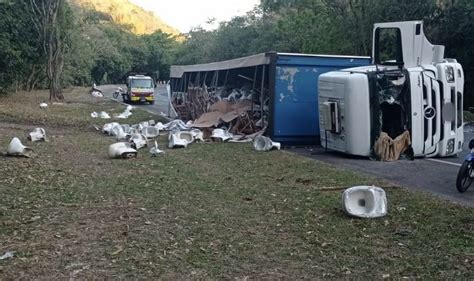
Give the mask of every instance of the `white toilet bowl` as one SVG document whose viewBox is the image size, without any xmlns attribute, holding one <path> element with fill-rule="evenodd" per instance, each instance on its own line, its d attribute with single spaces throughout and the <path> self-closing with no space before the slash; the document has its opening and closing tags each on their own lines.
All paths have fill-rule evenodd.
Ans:
<svg viewBox="0 0 474 281">
<path fill-rule="evenodd" d="M 46 133 L 44 129 L 42 128 L 36 128 L 31 132 L 29 133 L 28 137 L 32 142 L 41 141 L 45 141 L 46 139 Z"/>
<path fill-rule="evenodd" d="M 32 149 L 26 146 L 24 146 L 18 138 L 14 137 L 11 141 L 7 149 L 7 155 L 13 156 L 17 156 L 30 157 L 31 155 Z"/>
<path fill-rule="evenodd" d="M 351 216 L 365 218 L 375 218 L 385 216 L 387 213 L 387 201 L 386 194 L 384 190 L 378 187 L 372 186 L 355 186 L 345 190 L 342 195 L 342 199 L 343 207 L 344 212 Z"/>
<path fill-rule="evenodd" d="M 273 142 L 270 138 L 263 136 L 257 136 L 255 139 L 253 144 L 256 151 L 268 151 L 274 148 L 280 150 L 281 146 L 282 145 L 278 142 Z"/>
<path fill-rule="evenodd" d="M 130 145 L 129 143 L 123 142 L 118 142 L 120 143 L 115 143 L 110 145 L 108 151 L 108 156 L 111 158 L 121 158 L 126 159 L 133 158 L 137 156 L 137 150 L 133 149 Z"/>
</svg>

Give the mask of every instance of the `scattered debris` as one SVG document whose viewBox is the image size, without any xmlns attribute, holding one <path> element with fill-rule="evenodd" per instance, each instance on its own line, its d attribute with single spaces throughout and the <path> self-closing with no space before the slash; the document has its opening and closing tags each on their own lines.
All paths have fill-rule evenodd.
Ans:
<svg viewBox="0 0 474 281">
<path fill-rule="evenodd" d="M 247 137 L 249 136 L 235 135 L 234 134 L 233 138 L 228 141 L 228 142 L 233 143 L 243 143 L 252 142 L 253 140 L 254 139 Z"/>
<path fill-rule="evenodd" d="M 130 105 L 125 108 L 124 112 L 120 113 L 121 114 L 114 115 L 114 118 L 122 119 L 126 119 L 132 115 L 132 114 L 131 110 L 134 108 Z M 93 118 L 97 118 L 99 117 L 103 119 L 110 119 L 110 115 L 106 112 L 104 111 L 100 111 L 102 112 L 98 113 L 94 111 L 94 112 L 91 113 L 91 117 Z"/>
<path fill-rule="evenodd" d="M 142 129 L 142 134 L 148 139 L 153 139 L 158 137 L 159 135 L 159 130 L 158 128 L 149 126 L 150 127 L 144 127 L 146 128 Z"/>
<path fill-rule="evenodd" d="M 41 109 L 46 109 L 48 106 L 48 104 L 43 102 L 44 103 L 40 103 L 39 106 Z"/>
<path fill-rule="evenodd" d="M 42 128 L 36 128 L 31 132 L 29 133 L 28 138 L 30 140 L 33 142 L 40 141 L 46 141 L 46 133 L 44 129 Z"/>
<path fill-rule="evenodd" d="M 129 141 L 132 147 L 138 150 L 142 148 L 147 146 L 147 139 L 144 135 L 140 134 L 134 134 L 130 136 Z"/>
<path fill-rule="evenodd" d="M 118 142 L 120 143 L 115 143 L 110 145 L 108 151 L 108 156 L 111 158 L 117 158 L 128 159 L 136 157 L 138 152 L 133 148 L 131 147 L 129 143 L 123 142 Z"/>
<path fill-rule="evenodd" d="M 0 256 L 0 260 L 8 259 L 9 258 L 13 258 L 14 256 L 14 252 L 10 251 L 5 252 L 4 254 Z"/>
<path fill-rule="evenodd" d="M 156 157 L 157 156 L 160 154 L 164 154 L 165 152 L 159 149 L 158 146 L 157 141 L 154 141 L 154 147 L 151 148 L 149 152 L 150 152 L 151 155 Z"/>
<path fill-rule="evenodd" d="M 103 119 L 111 119 L 110 115 L 106 112 L 104 111 L 99 112 L 101 113 L 93 112 L 89 115 L 93 118 L 99 118 L 99 117 Z"/>
<path fill-rule="evenodd" d="M 94 82 L 92 89 L 90 90 L 90 94 L 94 97 L 99 98 L 103 98 L 104 96 L 102 92 L 102 91 L 97 88 L 95 83 Z"/>
<path fill-rule="evenodd" d="M 128 105 L 126 109 L 125 108 L 124 112 L 120 113 L 121 114 L 114 116 L 117 118 L 122 119 L 126 119 L 132 115 L 132 112 L 131 112 L 134 108 L 130 105 Z"/>
<path fill-rule="evenodd" d="M 138 129 L 141 131 L 145 128 L 150 127 L 150 125 L 149 121 L 142 121 L 144 122 L 140 122 L 138 125 Z"/>
<path fill-rule="evenodd" d="M 130 127 L 127 133 L 128 133 L 128 135 L 140 134 L 140 130 L 137 127 L 133 126 L 131 127 Z"/>
<path fill-rule="evenodd" d="M 380 161 L 397 161 L 402 153 L 403 153 L 409 148 L 411 144 L 410 135 L 409 131 L 405 131 L 405 132 L 393 139 L 385 132 L 381 132 L 379 137 L 375 143 L 374 147 L 374 151 Z"/>
<path fill-rule="evenodd" d="M 112 133 L 112 129 L 116 126 L 120 126 L 120 124 L 116 122 L 111 122 L 113 123 L 107 123 L 103 125 L 102 131 L 104 134 L 113 135 Z"/>
<path fill-rule="evenodd" d="M 103 119 L 109 119 L 111 118 L 109 114 L 107 112 L 103 111 L 101 113 L 100 111 L 99 117 Z"/>
<path fill-rule="evenodd" d="M 125 133 L 128 133 L 129 132 L 131 128 L 129 124 L 120 124 L 120 125 Z"/>
<path fill-rule="evenodd" d="M 267 127 L 261 127 L 257 124 L 264 124 L 262 114 L 269 108 L 264 109 L 252 101 L 251 94 L 245 91 L 233 90 L 226 95 L 223 90 L 209 93 L 206 88 L 196 88 L 189 90 L 196 95 L 193 99 L 197 104 L 188 101 L 186 105 L 191 109 L 187 123 L 180 119 L 172 120 L 165 124 L 151 120 L 132 125 L 113 122 L 105 124 L 101 130 L 106 134 L 115 137 L 117 141 L 127 141 L 131 148 L 137 150 L 149 146 L 148 141 L 157 139 L 162 131 L 168 131 L 168 148 L 186 147 L 194 141 L 203 142 L 210 139 L 232 142 L 251 142 L 254 138 L 262 135 Z M 264 139 L 259 139 L 255 149 L 260 150 L 280 149 L 280 144 Z M 132 113 L 133 106 L 127 106 L 124 112 L 113 117 L 126 120 Z M 155 146 L 150 148 L 150 154 L 155 156 L 162 153 L 155 141 Z M 93 112 L 91 117 L 111 118 L 105 111 L 99 113 Z"/>
<path fill-rule="evenodd" d="M 189 131 L 192 135 L 194 140 L 197 141 L 204 142 L 204 135 L 202 131 L 198 129 L 193 129 Z"/>
<path fill-rule="evenodd" d="M 278 142 L 273 142 L 270 138 L 263 136 L 259 135 L 254 139 L 254 143 L 253 143 L 255 151 L 268 151 L 274 148 L 280 150 L 281 146 L 282 145 Z"/>
<path fill-rule="evenodd" d="M 20 140 L 16 137 L 14 137 L 10 143 L 7 150 L 7 155 L 14 156 L 20 156 L 29 158 L 31 155 L 32 149 L 23 145 Z"/>
<path fill-rule="evenodd" d="M 224 142 L 228 140 L 233 138 L 233 135 L 226 130 L 218 128 L 216 130 L 215 128 L 212 132 L 211 138 L 215 139 L 219 139 Z"/>
<path fill-rule="evenodd" d="M 185 120 L 194 120 L 186 124 L 196 128 L 216 128 L 222 125 L 227 126 L 229 133 L 246 135 L 252 134 L 264 128 L 267 123 L 269 109 L 268 105 L 269 99 L 263 99 L 264 94 L 254 88 L 250 89 L 248 85 L 241 88 L 217 87 L 208 87 L 202 84 L 202 87 L 197 87 L 191 86 L 187 88 L 187 92 L 174 92 L 171 98 L 172 105 L 172 109 L 176 111 L 180 119 Z M 245 80 L 254 81 L 250 78 L 242 76 Z M 266 93 L 267 89 L 261 89 Z"/>
<path fill-rule="evenodd" d="M 155 127 L 159 130 L 161 131 L 166 130 L 166 126 L 164 125 L 162 124 L 164 123 L 159 122 L 153 127 Z"/>
<path fill-rule="evenodd" d="M 102 93 L 103 92 L 97 91 L 92 91 L 91 94 L 92 96 L 98 98 L 102 98 L 104 97 Z"/>
<path fill-rule="evenodd" d="M 351 216 L 363 218 L 373 218 L 382 217 L 387 214 L 387 200 L 385 191 L 381 188 L 373 186 L 355 186 L 345 190 L 342 195 L 343 210 L 347 214 Z"/>
<path fill-rule="evenodd" d="M 188 147 L 186 146 L 194 141 L 194 139 L 193 135 L 191 132 L 183 131 L 174 131 L 169 134 L 169 139 L 168 137 L 169 142 L 168 147 L 171 148 L 177 148 Z"/>
<path fill-rule="evenodd" d="M 163 124 L 159 122 L 154 126 L 157 126 L 160 130 L 165 130 L 169 131 L 178 130 L 186 130 L 191 129 L 181 120 L 173 120 L 169 122 L 163 125 Z M 161 129 L 158 127 L 160 127 L 160 123 L 163 128 Z"/>
<path fill-rule="evenodd" d="M 117 125 L 112 128 L 112 132 L 111 132 L 113 136 L 115 136 L 118 141 L 126 140 L 127 136 L 127 133 L 126 133 L 121 125 Z"/>
<path fill-rule="evenodd" d="M 222 123 L 221 118 L 224 114 L 222 112 L 218 111 L 212 111 L 210 112 L 204 113 L 197 119 L 193 122 L 193 127 L 200 128 L 206 128 L 215 127 L 221 124 Z"/>
</svg>

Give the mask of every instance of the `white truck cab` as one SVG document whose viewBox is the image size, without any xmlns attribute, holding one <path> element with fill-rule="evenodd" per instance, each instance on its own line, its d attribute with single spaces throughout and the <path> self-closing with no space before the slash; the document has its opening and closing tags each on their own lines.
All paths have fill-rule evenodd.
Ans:
<svg viewBox="0 0 474 281">
<path fill-rule="evenodd" d="M 455 155 L 462 150 L 463 140 L 463 94 L 464 76 L 462 66 L 454 59 L 444 59 L 444 46 L 432 45 L 424 35 L 422 21 L 399 22 L 375 24 L 373 34 L 372 65 L 368 66 L 329 72 L 319 76 L 319 95 L 321 144 L 326 148 L 354 155 L 367 156 L 373 155 L 374 144 L 382 131 L 394 139 L 405 131 L 409 131 L 414 156 L 427 157 Z"/>
</svg>

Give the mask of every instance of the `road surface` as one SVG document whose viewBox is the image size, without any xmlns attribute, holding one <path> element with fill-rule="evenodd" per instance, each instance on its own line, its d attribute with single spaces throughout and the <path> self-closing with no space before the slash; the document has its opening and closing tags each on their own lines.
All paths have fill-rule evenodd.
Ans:
<svg viewBox="0 0 474 281">
<path fill-rule="evenodd" d="M 166 85 L 157 85 L 154 92 L 155 96 L 155 103 L 152 105 L 145 103 L 138 104 L 133 104 L 133 106 L 137 106 L 146 110 L 154 114 L 161 115 L 165 114 L 166 116 L 170 116 L 168 110 L 169 112 L 169 100 L 167 94 Z M 113 94 L 118 87 L 123 87 L 121 88 L 126 89 L 126 85 L 104 85 L 98 87 L 103 93 L 106 97 L 113 99 Z M 122 102 L 121 95 L 116 100 Z"/>
<path fill-rule="evenodd" d="M 474 139 L 474 124 L 466 124 L 464 132 L 465 142 L 462 153 L 457 157 L 445 158 L 420 158 L 413 161 L 407 160 L 401 160 L 394 162 L 386 162 L 372 161 L 365 158 L 350 156 L 335 152 L 327 152 L 320 146 L 300 148 L 294 148 L 288 149 L 292 152 L 342 168 L 356 171 L 388 180 L 390 182 L 400 185 L 409 189 L 431 193 L 437 196 L 465 206 L 474 207 L 474 184 L 463 194 L 459 193 L 456 188 L 456 177 L 459 169 L 465 157 L 469 152 L 468 146 L 469 140 Z"/>
<path fill-rule="evenodd" d="M 405 187 L 409 189 L 432 193 L 437 196 L 465 206 L 474 207 L 474 185 L 466 192 L 462 194 L 458 193 L 455 185 L 457 173 L 465 157 L 469 152 L 467 146 L 470 140 L 474 138 L 474 124 L 467 124 L 465 127 L 465 143 L 463 151 L 458 157 L 446 158 L 438 158 L 430 159 L 426 158 L 416 159 L 414 161 L 406 160 L 402 160 L 394 162 L 386 162 L 372 161 L 365 158 L 354 157 L 334 152 L 325 152 L 321 146 L 307 147 L 288 148 L 288 150 L 300 155 L 324 162 L 341 168 L 348 169 L 385 179 L 391 182 Z M 155 114 L 169 116 L 169 109 L 166 85 L 158 85 L 155 91 L 155 105 L 143 104 L 133 104 Z M 106 97 L 113 98 L 113 93 L 118 86 L 125 88 L 125 85 L 105 85 L 99 87 L 103 92 Z M 120 96 L 117 101 L 122 101 Z"/>
</svg>

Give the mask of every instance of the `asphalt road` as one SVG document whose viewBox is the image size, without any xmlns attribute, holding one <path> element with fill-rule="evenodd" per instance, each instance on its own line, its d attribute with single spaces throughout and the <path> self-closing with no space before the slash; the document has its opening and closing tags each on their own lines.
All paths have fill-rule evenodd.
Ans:
<svg viewBox="0 0 474 281">
<path fill-rule="evenodd" d="M 469 152 L 467 145 L 469 141 L 474 138 L 474 124 L 466 124 L 465 129 L 465 144 L 462 152 L 458 157 L 444 158 L 420 158 L 413 161 L 407 160 L 402 160 L 394 162 L 386 162 L 372 161 L 365 158 L 354 157 L 334 152 L 326 152 L 321 146 L 307 147 L 288 148 L 288 150 L 297 154 L 327 163 L 342 168 L 356 171 L 381 178 L 398 185 L 414 190 L 431 193 L 441 198 L 466 206 L 474 207 L 474 185 L 463 194 L 459 194 L 455 186 L 457 173 L 465 157 Z M 133 104 L 155 114 L 169 116 L 168 98 L 167 96 L 166 85 L 158 85 L 155 89 L 155 105 L 143 104 Z M 113 93 L 118 86 L 125 88 L 125 85 L 105 85 L 99 87 L 103 92 L 106 97 L 113 98 Z M 122 101 L 120 96 L 117 101 Z"/>
<path fill-rule="evenodd" d="M 463 194 L 458 192 L 455 185 L 458 171 L 465 157 L 470 152 L 467 146 L 470 139 L 474 138 L 474 124 L 466 124 L 465 129 L 465 144 L 463 148 L 463 152 L 457 157 L 445 158 L 418 158 L 413 161 L 407 160 L 401 160 L 394 162 L 385 162 L 373 161 L 365 158 L 349 156 L 341 153 L 326 151 L 320 146 L 300 148 L 294 148 L 288 149 L 292 152 L 342 168 L 351 170 L 385 179 L 395 184 L 414 190 L 431 193 L 441 198 L 466 206 L 474 207 L 474 185 Z M 367 184 L 372 185 L 369 181 Z"/>
<path fill-rule="evenodd" d="M 151 105 L 147 103 L 134 103 L 133 106 L 138 106 L 154 114 L 161 115 L 166 114 L 164 115 L 169 116 L 169 100 L 167 94 L 166 85 L 157 85 L 154 92 L 155 94 L 155 104 Z M 118 87 L 123 87 L 121 88 L 126 89 L 126 85 L 103 85 L 98 87 L 103 93 L 107 97 L 113 99 L 113 94 Z M 116 100 L 122 102 L 121 95 Z"/>
</svg>

